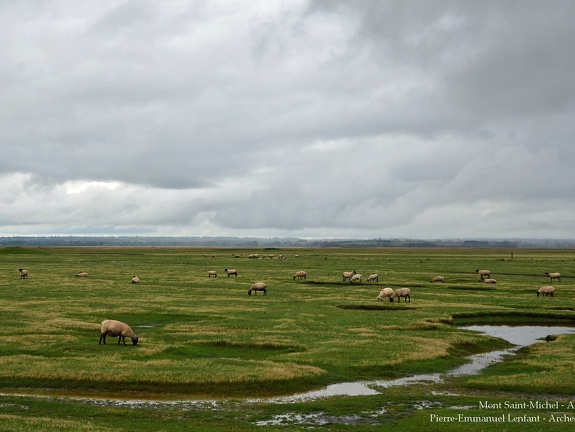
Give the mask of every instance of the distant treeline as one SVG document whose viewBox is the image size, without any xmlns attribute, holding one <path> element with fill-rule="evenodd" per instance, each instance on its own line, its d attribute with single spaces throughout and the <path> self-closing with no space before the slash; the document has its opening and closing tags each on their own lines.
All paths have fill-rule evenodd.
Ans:
<svg viewBox="0 0 575 432">
<path fill-rule="evenodd" d="M 248 248 L 393 248 L 397 247 L 406 248 L 503 248 L 507 249 L 518 248 L 575 248 L 575 240 L 539 239 L 514 239 L 510 240 L 492 239 L 475 240 L 471 239 L 420 240 L 415 239 L 324 239 L 274 238 L 236 237 L 174 237 L 130 236 L 41 236 L 37 237 L 27 236 L 14 236 L 12 237 L 0 237 L 0 246 L 10 247 L 27 246 L 98 246 L 105 247 L 110 246 L 123 247 L 225 247 Z"/>
</svg>

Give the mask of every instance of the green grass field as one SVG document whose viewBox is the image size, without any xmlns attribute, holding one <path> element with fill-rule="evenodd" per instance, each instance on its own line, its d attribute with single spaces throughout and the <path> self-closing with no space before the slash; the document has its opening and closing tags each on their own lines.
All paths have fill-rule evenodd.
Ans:
<svg viewBox="0 0 575 432">
<path fill-rule="evenodd" d="M 575 423 L 548 421 L 553 412 L 575 416 L 568 404 L 575 396 L 575 335 L 561 335 L 551 342 L 532 345 L 509 360 L 472 377 L 452 379 L 445 383 L 389 388 L 374 396 L 338 397 L 284 405 L 267 402 L 249 403 L 245 399 L 284 395 L 316 389 L 335 383 L 363 380 L 385 380 L 425 373 L 444 372 L 464 363 L 466 355 L 508 347 L 509 343 L 456 328 L 459 323 L 530 323 L 574 325 L 575 321 L 575 250 L 278 249 L 114 248 L 0 248 L 0 430 L 156 431 L 271 430 L 312 427 L 322 430 L 467 430 L 572 430 Z M 465 415 L 541 415 L 546 421 L 513 423 L 511 418 L 499 423 L 432 422 L 432 416 L 453 416 L 453 406 L 466 406 Z M 100 323 L 106 318 L 127 322 L 139 336 L 139 346 L 117 346 L 117 339 L 108 338 L 108 345 L 98 345 Z M 545 399 L 561 402 L 562 409 L 486 410 L 478 402 L 531 401 Z M 380 288 L 410 287 L 412 303 L 376 302 Z M 536 297 L 538 287 L 550 284 L 546 271 L 562 273 L 555 297 Z M 268 296 L 246 294 L 251 283 L 261 281 L 268 285 Z M 354 270 L 364 276 L 360 284 L 343 283 L 341 273 Z M 497 285 L 481 283 L 475 269 L 490 269 Z M 107 398 L 162 401 L 155 404 L 104 403 Z M 274 425 L 268 421 L 282 415 L 303 420 Z M 299 270 L 308 271 L 306 280 L 293 280 L 292 275 Z M 432 276 L 444 275 L 447 283 L 431 284 Z M 379 283 L 365 282 L 370 273 L 379 273 Z M 238 276 L 226 277 L 225 268 L 237 268 Z M 20 279 L 18 268 L 28 269 L 29 279 Z M 250 259 L 252 252 L 277 258 Z M 139 285 L 129 283 L 134 274 L 143 280 Z M 207 270 L 218 270 L 218 278 L 208 278 Z M 77 278 L 75 273 L 88 272 L 89 278 Z"/>
</svg>

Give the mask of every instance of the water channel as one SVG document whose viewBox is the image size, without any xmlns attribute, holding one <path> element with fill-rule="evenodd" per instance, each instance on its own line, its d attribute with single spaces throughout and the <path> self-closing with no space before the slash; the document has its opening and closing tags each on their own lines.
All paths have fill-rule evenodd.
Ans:
<svg viewBox="0 0 575 432">
<path fill-rule="evenodd" d="M 256 399 L 251 402 L 292 403 L 310 401 L 316 399 L 337 396 L 360 396 L 381 394 L 378 388 L 387 388 L 399 386 L 405 386 L 427 382 L 442 383 L 445 377 L 456 377 L 476 375 L 482 370 L 491 365 L 504 361 L 506 357 L 514 355 L 521 348 L 536 343 L 543 342 L 546 336 L 571 333 L 575 333 L 575 328 L 558 326 L 510 326 L 476 325 L 474 326 L 459 327 L 460 329 L 480 332 L 487 335 L 503 339 L 515 345 L 511 348 L 474 355 L 467 358 L 469 362 L 453 370 L 443 373 L 423 374 L 391 380 L 382 380 L 340 383 L 328 386 L 324 389 L 288 396 L 277 397 L 269 399 Z"/>
</svg>

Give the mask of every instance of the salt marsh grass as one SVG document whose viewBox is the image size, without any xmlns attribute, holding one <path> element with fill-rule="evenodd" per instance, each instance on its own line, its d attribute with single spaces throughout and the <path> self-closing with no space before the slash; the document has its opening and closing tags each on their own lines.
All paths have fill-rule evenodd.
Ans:
<svg viewBox="0 0 575 432">
<path fill-rule="evenodd" d="M 464 362 L 465 355 L 508 346 L 506 342 L 455 328 L 454 322 L 514 321 L 575 323 L 575 252 L 560 250 L 516 250 L 512 261 L 508 250 L 302 249 L 265 251 L 255 250 L 164 248 L 3 248 L 0 253 L 0 390 L 50 394 L 116 395 L 165 398 L 265 396 L 287 394 L 337 382 L 364 379 L 388 379 L 420 373 L 443 372 Z M 551 343 L 526 349 L 518 358 L 495 367 L 480 376 L 460 380 L 459 385 L 483 391 L 510 390 L 515 384 L 527 392 L 562 393 L 575 387 L 572 356 L 575 336 L 563 335 Z M 140 339 L 138 346 L 118 346 L 113 338 L 105 345 L 98 345 L 99 323 L 105 319 L 116 319 L 129 323 Z M 384 287 L 411 287 L 412 303 L 376 302 L 376 295 Z M 562 272 L 562 282 L 554 282 L 558 292 L 554 298 L 536 298 L 537 289 L 548 282 L 545 271 Z M 353 270 L 364 275 L 379 273 L 378 283 L 342 283 L 341 272 Z M 499 284 L 489 287 L 478 279 L 475 268 L 489 268 Z M 247 291 L 256 280 L 268 284 L 268 296 L 247 296 Z M 249 259 L 249 253 L 285 255 L 286 259 Z M 308 272 L 307 280 L 293 280 L 292 275 L 300 269 Z M 445 275 L 446 284 L 431 284 L 432 276 Z M 19 279 L 18 267 L 29 269 L 29 279 Z M 238 277 L 227 277 L 223 269 L 238 268 Z M 208 278 L 206 270 L 218 270 L 218 278 Z M 82 270 L 90 273 L 88 278 L 73 277 Z M 137 285 L 129 283 L 135 274 L 143 281 Z"/>
</svg>

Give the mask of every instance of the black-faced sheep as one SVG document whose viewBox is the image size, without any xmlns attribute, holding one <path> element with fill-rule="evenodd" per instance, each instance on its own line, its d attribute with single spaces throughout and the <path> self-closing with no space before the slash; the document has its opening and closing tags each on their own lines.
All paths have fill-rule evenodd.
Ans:
<svg viewBox="0 0 575 432">
<path fill-rule="evenodd" d="M 544 296 L 548 296 L 552 297 L 554 296 L 555 288 L 552 286 L 542 286 L 537 292 L 537 296 L 541 296 L 540 295 Z"/>
<path fill-rule="evenodd" d="M 131 283 L 140 283 L 141 281 L 141 279 L 139 277 L 135 276 L 133 276 L 132 280 L 131 278 Z"/>
<path fill-rule="evenodd" d="M 307 279 L 307 272 L 305 271 L 297 271 L 293 276 L 294 281 L 296 278 L 299 279 Z"/>
<path fill-rule="evenodd" d="M 392 288 L 386 287 L 381 290 L 377 298 L 376 299 L 381 302 L 385 298 L 390 298 L 390 300 L 394 292 Z"/>
<path fill-rule="evenodd" d="M 343 281 L 344 283 L 347 279 L 348 281 L 352 276 L 356 274 L 356 270 L 349 272 L 344 272 L 342 273 Z"/>
<path fill-rule="evenodd" d="M 360 274 L 354 274 L 349 280 L 350 283 L 356 283 L 356 282 L 360 283 L 362 275 Z"/>
<path fill-rule="evenodd" d="M 379 276 L 378 274 L 372 274 L 368 276 L 367 281 L 368 282 L 374 282 L 372 281 L 378 282 Z"/>
<path fill-rule="evenodd" d="M 87 277 L 90 275 L 86 272 L 81 272 L 77 274 L 76 273 L 75 277 Z"/>
<path fill-rule="evenodd" d="M 476 271 L 474 271 L 480 275 L 480 279 L 483 280 L 485 277 L 490 278 L 491 273 L 490 272 L 489 270 L 482 270 L 476 269 Z"/>
<path fill-rule="evenodd" d="M 560 273 L 554 273 L 546 272 L 545 275 L 549 276 L 551 280 L 551 283 L 555 278 L 557 281 L 561 281 L 561 278 Z"/>
<path fill-rule="evenodd" d="M 484 278 L 484 282 L 487 284 L 497 284 L 497 280 L 489 278 L 485 279 Z"/>
<path fill-rule="evenodd" d="M 401 298 L 405 298 L 404 302 L 411 301 L 410 290 L 409 288 L 400 288 L 395 290 L 393 294 L 390 298 L 390 302 L 393 302 L 394 298 L 397 298 L 399 303 L 401 299 Z"/>
<path fill-rule="evenodd" d="M 24 269 L 20 268 L 19 270 L 20 274 L 20 278 L 23 279 L 27 279 L 28 277 L 28 271 Z"/>
<path fill-rule="evenodd" d="M 432 278 L 431 282 L 434 283 L 438 282 L 445 283 L 445 278 L 442 276 L 436 276 Z"/>
<path fill-rule="evenodd" d="M 207 271 L 207 272 L 209 279 L 212 275 L 213 276 L 217 278 L 217 271 L 213 270 L 209 270 L 211 271 Z"/>
<path fill-rule="evenodd" d="M 125 338 L 128 337 L 132 340 L 133 345 L 137 345 L 138 341 L 138 338 L 129 325 L 119 321 L 113 320 L 106 320 L 101 323 L 101 332 L 99 342 L 99 344 L 103 343 L 106 344 L 106 336 L 114 337 L 118 337 L 118 343 L 119 345 L 121 340 L 126 346 Z"/>
<path fill-rule="evenodd" d="M 237 270 L 235 269 L 227 269 L 223 270 L 227 273 L 227 277 L 230 277 L 232 275 L 238 276 Z"/>
<path fill-rule="evenodd" d="M 263 291 L 264 295 L 267 295 L 267 286 L 265 283 L 261 282 L 257 282 L 253 284 L 252 284 L 249 290 L 248 291 L 248 295 L 251 295 L 253 290 L 255 296 L 256 294 L 257 296 L 257 291 Z"/>
</svg>

